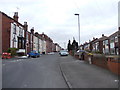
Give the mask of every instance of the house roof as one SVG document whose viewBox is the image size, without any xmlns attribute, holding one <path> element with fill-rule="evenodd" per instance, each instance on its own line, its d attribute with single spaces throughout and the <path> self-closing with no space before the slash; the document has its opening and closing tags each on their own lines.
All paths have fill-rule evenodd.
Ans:
<svg viewBox="0 0 120 90">
<path fill-rule="evenodd" d="M 45 36 L 41 38 L 43 38 L 47 41 L 53 42 L 53 40 L 45 34 L 43 33 L 39 35 L 43 36 Z"/>
<path fill-rule="evenodd" d="M 109 36 L 109 38 L 114 37 L 118 35 L 118 31 L 116 31 L 116 32 Z"/>
<path fill-rule="evenodd" d="M 17 21 L 13 18 L 9 16 L 3 12 L 0 11 L 1 14 L 12 20 L 17 23 L 23 27 L 25 26 L 23 25 L 19 22 Z"/>
<path fill-rule="evenodd" d="M 96 41 L 102 41 L 108 39 L 108 37 L 107 36 L 103 36 Z"/>
</svg>

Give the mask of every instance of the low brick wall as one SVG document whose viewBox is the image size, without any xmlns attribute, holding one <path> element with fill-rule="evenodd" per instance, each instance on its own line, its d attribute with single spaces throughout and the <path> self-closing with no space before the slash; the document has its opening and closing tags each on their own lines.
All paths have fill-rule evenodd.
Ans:
<svg viewBox="0 0 120 90">
<path fill-rule="evenodd" d="M 73 56 L 77 59 L 79 59 L 79 55 L 75 55 Z"/>
<path fill-rule="evenodd" d="M 89 63 L 90 63 L 90 60 L 89 60 L 91 57 L 91 64 L 93 64 L 103 68 L 107 69 L 116 74 L 120 75 L 120 57 L 116 56 L 112 56 L 112 55 L 107 56 L 99 54 L 95 54 L 92 56 L 90 56 L 86 54 L 84 56 L 84 60 Z"/>
<path fill-rule="evenodd" d="M 93 55 L 92 62 L 92 64 L 94 64 L 103 68 L 108 69 L 107 62 L 107 57 L 106 59 L 105 55 L 95 54 L 97 55 Z"/>
<path fill-rule="evenodd" d="M 108 59 L 107 65 L 109 70 L 116 74 L 120 75 L 120 57 L 115 57 L 117 56 L 112 57 L 114 56 L 110 56 L 106 58 Z"/>
<path fill-rule="evenodd" d="M 84 60 L 89 63 L 89 54 L 88 56 L 85 52 L 84 56 Z"/>
</svg>

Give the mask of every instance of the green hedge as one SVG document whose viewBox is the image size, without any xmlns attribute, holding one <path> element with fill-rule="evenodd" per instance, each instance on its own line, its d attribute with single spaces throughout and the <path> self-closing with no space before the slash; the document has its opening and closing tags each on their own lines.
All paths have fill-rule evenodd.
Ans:
<svg viewBox="0 0 120 90">
<path fill-rule="evenodd" d="M 11 53 L 12 57 L 13 56 L 17 55 L 16 50 L 17 52 L 18 48 L 8 48 L 7 52 L 10 53 Z"/>
</svg>

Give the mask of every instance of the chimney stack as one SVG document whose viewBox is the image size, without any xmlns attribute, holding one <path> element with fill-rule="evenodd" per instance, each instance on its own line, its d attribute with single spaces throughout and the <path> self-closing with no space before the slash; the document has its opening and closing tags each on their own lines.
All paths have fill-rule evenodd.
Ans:
<svg viewBox="0 0 120 90">
<path fill-rule="evenodd" d="M 31 30 L 31 33 L 34 34 L 34 26 Z"/>
<path fill-rule="evenodd" d="M 13 17 L 15 21 L 16 20 L 18 23 L 18 17 L 19 19 L 18 14 L 18 12 L 15 12 Z"/>
<path fill-rule="evenodd" d="M 102 34 L 102 37 L 104 37 L 104 34 Z"/>
<path fill-rule="evenodd" d="M 38 31 L 37 33 L 36 31 L 35 34 L 38 38 L 39 34 Z"/>
<path fill-rule="evenodd" d="M 27 37 L 27 33 L 28 27 L 27 22 L 24 22 L 24 31 L 25 29 L 24 37 L 27 38 L 26 35 Z"/>
<path fill-rule="evenodd" d="M 24 28 L 26 32 L 28 29 L 28 27 L 27 22 L 24 22 Z"/>
</svg>

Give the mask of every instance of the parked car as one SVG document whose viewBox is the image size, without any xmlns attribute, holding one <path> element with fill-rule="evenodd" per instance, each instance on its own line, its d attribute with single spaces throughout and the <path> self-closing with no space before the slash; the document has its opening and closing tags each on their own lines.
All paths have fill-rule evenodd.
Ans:
<svg viewBox="0 0 120 90">
<path fill-rule="evenodd" d="M 58 53 L 62 56 L 68 56 L 69 54 L 66 50 L 62 50 Z"/>
<path fill-rule="evenodd" d="M 29 57 L 36 57 L 34 58 L 40 57 L 40 54 L 38 53 L 34 50 L 29 53 L 28 54 Z"/>
<path fill-rule="evenodd" d="M 2 52 L 2 59 L 8 59 L 12 58 L 11 53 L 4 52 L 3 54 Z"/>
</svg>

